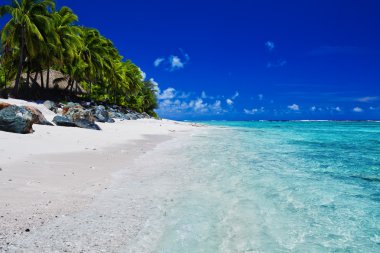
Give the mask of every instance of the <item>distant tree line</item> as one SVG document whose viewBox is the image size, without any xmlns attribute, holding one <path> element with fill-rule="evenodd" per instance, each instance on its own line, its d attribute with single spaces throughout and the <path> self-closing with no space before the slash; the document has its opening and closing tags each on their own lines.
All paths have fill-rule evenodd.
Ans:
<svg viewBox="0 0 380 253">
<path fill-rule="evenodd" d="M 155 93 L 156 88 L 152 82 L 144 80 L 142 70 L 129 60 L 123 60 L 117 49 L 110 40 L 101 35 L 99 31 L 95 29 L 77 25 L 78 18 L 70 8 L 66 7 L 56 10 L 54 0 L 12 0 L 9 5 L 0 6 L 0 18 L 9 15 L 10 19 L 1 30 L 0 87 L 4 89 L 13 83 L 11 94 L 15 97 L 19 97 L 20 91 L 26 91 L 30 94 L 36 94 L 48 88 L 49 82 L 49 72 L 54 69 L 64 74 L 67 78 L 67 91 L 79 83 L 87 92 L 82 96 L 97 101 L 104 101 L 128 107 L 135 110 L 155 115 L 154 110 L 157 106 L 157 101 Z M 31 80 L 39 78 L 39 85 L 31 84 Z"/>
</svg>

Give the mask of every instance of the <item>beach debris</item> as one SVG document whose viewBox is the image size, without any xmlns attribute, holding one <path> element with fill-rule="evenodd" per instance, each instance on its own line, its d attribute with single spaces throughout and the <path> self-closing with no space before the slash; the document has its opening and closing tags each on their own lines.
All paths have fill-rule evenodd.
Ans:
<svg viewBox="0 0 380 253">
<path fill-rule="evenodd" d="M 22 107 L 14 106 L 16 105 L 12 105 L 0 110 L 0 130 L 10 132 L 23 134 L 32 133 L 33 131 L 32 124 L 33 126 L 34 121 L 33 116 L 29 111 Z"/>
<path fill-rule="evenodd" d="M 30 232 L 30 229 L 28 228 L 24 230 L 26 231 L 24 232 Z"/>
</svg>

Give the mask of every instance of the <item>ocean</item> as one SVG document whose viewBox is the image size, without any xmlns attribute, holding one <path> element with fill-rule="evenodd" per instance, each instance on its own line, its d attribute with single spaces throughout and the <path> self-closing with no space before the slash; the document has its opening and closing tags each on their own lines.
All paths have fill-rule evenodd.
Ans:
<svg viewBox="0 0 380 253">
<path fill-rule="evenodd" d="M 183 253 L 218 252 L 359 252 L 367 253 L 380 252 L 380 122 L 297 122 L 203 122 L 216 127 L 192 137 L 185 150 L 178 150 L 187 164 L 182 166 L 187 182 L 165 215 L 160 226 L 160 237 L 152 252 L 179 252 Z"/>
</svg>

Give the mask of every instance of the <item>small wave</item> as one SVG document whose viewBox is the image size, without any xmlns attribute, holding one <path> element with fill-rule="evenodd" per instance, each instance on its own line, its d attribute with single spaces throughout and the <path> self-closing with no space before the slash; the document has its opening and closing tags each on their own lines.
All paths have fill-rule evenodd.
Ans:
<svg viewBox="0 0 380 253">
<path fill-rule="evenodd" d="M 364 180 L 368 182 L 380 182 L 380 178 L 374 177 L 369 177 L 357 175 L 353 176 L 351 176 L 351 178 L 355 178 Z"/>
</svg>

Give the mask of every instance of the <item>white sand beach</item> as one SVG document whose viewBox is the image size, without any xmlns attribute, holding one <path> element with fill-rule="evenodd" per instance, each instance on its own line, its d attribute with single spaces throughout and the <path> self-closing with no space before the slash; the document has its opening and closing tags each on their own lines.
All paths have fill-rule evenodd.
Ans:
<svg viewBox="0 0 380 253">
<path fill-rule="evenodd" d="M 115 252 L 119 247 L 123 247 L 133 240 L 151 217 L 150 212 L 165 205 L 162 201 L 168 200 L 177 187 L 175 171 L 170 172 L 159 163 L 166 160 L 176 161 L 177 157 L 170 157 L 170 150 L 174 147 L 180 148 L 182 141 L 204 128 L 194 124 L 164 120 L 144 120 L 122 121 L 111 124 L 107 123 L 99 123 L 102 131 L 66 127 L 33 125 L 35 133 L 23 135 L 0 131 L 0 251 L 13 252 L 82 252 Z M 42 111 L 47 119 L 51 120 L 54 114 L 42 106 L 31 103 Z M 5 102 L 19 105 L 27 103 L 19 100 L 2 100 Z"/>
</svg>

